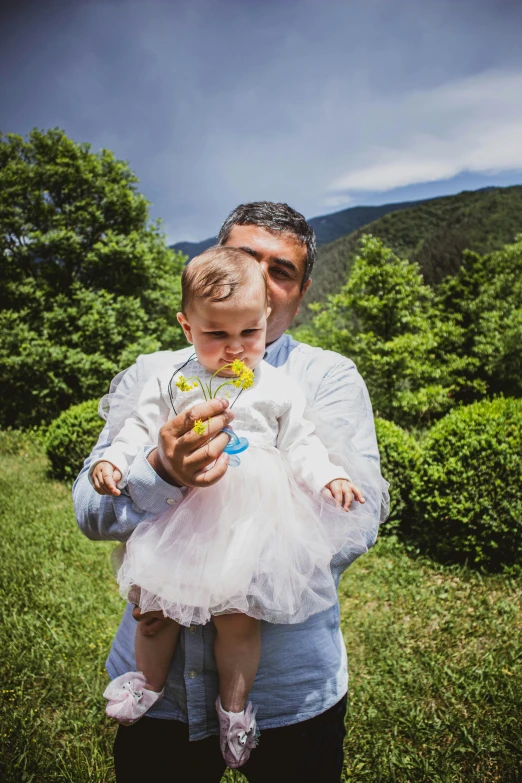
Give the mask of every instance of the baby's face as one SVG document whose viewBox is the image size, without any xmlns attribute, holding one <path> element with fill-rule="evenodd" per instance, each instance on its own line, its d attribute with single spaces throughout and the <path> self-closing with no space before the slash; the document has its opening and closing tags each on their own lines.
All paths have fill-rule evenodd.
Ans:
<svg viewBox="0 0 522 783">
<path fill-rule="evenodd" d="M 267 316 L 269 312 L 264 304 L 247 295 L 244 299 L 240 295 L 232 301 L 214 302 L 198 299 L 192 302 L 186 314 L 178 313 L 178 319 L 189 342 L 193 344 L 200 364 L 208 371 L 214 373 L 224 365 L 233 362 L 236 358 L 242 361 L 253 370 L 262 359 L 265 351 Z M 230 370 L 219 374 L 225 376 L 234 376 Z"/>
</svg>

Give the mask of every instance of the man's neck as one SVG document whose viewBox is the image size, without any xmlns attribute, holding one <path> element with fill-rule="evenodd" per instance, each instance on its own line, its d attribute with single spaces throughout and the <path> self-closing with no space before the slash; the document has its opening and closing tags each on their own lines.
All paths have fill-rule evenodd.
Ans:
<svg viewBox="0 0 522 783">
<path fill-rule="evenodd" d="M 275 338 L 271 340 L 266 342 L 266 346 L 264 347 L 268 348 L 278 341 L 285 333 L 286 332 L 283 332 Z"/>
</svg>

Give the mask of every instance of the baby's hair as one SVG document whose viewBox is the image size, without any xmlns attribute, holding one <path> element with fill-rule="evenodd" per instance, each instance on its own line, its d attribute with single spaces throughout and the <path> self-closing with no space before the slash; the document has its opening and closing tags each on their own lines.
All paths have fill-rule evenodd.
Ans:
<svg viewBox="0 0 522 783">
<path fill-rule="evenodd" d="M 259 291 L 260 295 L 268 306 L 268 291 L 266 278 L 261 266 L 251 255 L 240 249 L 224 246 L 216 246 L 210 248 L 190 261 L 185 267 L 182 276 L 182 292 L 181 311 L 186 314 L 188 308 L 193 300 L 198 298 L 216 302 L 220 302 L 229 299 L 235 299 L 239 296 L 244 297 L 246 292 Z"/>
</svg>

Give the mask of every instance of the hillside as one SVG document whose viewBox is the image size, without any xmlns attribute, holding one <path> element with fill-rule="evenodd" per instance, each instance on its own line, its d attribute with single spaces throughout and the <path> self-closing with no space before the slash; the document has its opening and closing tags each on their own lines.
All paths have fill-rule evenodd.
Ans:
<svg viewBox="0 0 522 783">
<path fill-rule="evenodd" d="M 195 242 L 183 241 L 170 245 L 171 248 L 186 255 L 191 259 L 203 252 L 210 247 L 217 243 L 217 237 L 213 237 L 199 242 Z"/>
<path fill-rule="evenodd" d="M 418 262 L 428 283 L 436 284 L 449 274 L 453 274 L 458 270 L 463 250 L 467 248 L 482 253 L 493 251 L 512 241 L 517 233 L 522 232 L 522 186 L 463 192 L 459 194 L 417 203 L 411 207 L 390 213 L 329 244 L 320 247 L 313 275 L 313 284 L 303 303 L 323 300 L 327 294 L 334 292 L 345 282 L 357 251 L 358 242 L 363 233 L 370 233 L 380 238 L 398 254 Z M 305 305 L 295 321 L 296 325 L 308 321 L 313 315 Z"/>
<path fill-rule="evenodd" d="M 408 201 L 410 202 L 389 203 L 376 206 L 362 206 L 352 207 L 335 213 L 313 218 L 308 221 L 314 230 L 318 247 L 331 243 L 340 238 L 355 231 L 359 228 L 390 213 L 410 208 L 424 202 L 418 201 Z"/>
<path fill-rule="evenodd" d="M 359 206 L 350 208 L 334 213 L 312 218 L 308 221 L 315 232 L 318 247 L 325 244 L 330 243 L 355 231 L 359 228 L 389 213 L 409 208 L 424 202 L 418 201 L 393 203 L 376 206 Z M 213 245 L 217 242 L 217 237 L 212 237 L 199 242 L 178 242 L 172 245 L 173 249 L 180 251 L 192 258 Z"/>
</svg>

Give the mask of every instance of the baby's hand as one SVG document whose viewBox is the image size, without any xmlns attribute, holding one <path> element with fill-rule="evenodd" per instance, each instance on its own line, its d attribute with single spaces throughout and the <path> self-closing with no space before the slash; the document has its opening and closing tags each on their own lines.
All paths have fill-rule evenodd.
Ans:
<svg viewBox="0 0 522 783">
<path fill-rule="evenodd" d="M 107 461 L 102 461 L 96 465 L 92 473 L 92 479 L 96 492 L 101 495 L 108 495 L 119 496 L 121 493 L 116 484 L 121 480 L 122 476 L 121 471 Z"/>
<path fill-rule="evenodd" d="M 345 479 L 335 479 L 326 486 L 323 491 L 328 492 L 341 506 L 346 511 L 348 511 L 353 499 L 361 503 L 365 503 L 365 499 L 360 489 L 353 484 L 352 482 Z"/>
</svg>

